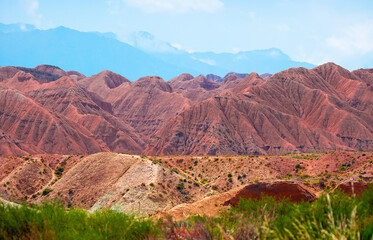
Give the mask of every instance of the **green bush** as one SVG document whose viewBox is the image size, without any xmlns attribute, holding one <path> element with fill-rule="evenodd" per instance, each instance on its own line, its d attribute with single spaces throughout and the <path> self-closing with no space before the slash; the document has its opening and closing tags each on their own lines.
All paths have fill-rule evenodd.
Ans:
<svg viewBox="0 0 373 240">
<path fill-rule="evenodd" d="M 90 214 L 85 210 L 73 209 L 66 211 L 61 203 L 46 203 L 40 206 L 27 207 L 27 206 L 16 207 L 0 205 L 0 239 L 145 239 L 160 236 L 160 228 L 153 222 L 149 220 L 136 219 L 132 216 L 110 210 L 101 211 Z"/>
<path fill-rule="evenodd" d="M 43 196 L 45 196 L 49 194 L 49 193 L 53 191 L 52 189 L 46 188 L 45 188 L 42 193 Z"/>
</svg>

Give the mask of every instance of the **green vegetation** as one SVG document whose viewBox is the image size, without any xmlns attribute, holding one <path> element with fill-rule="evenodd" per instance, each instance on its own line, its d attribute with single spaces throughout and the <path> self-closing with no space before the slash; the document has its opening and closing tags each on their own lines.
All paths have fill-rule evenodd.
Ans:
<svg viewBox="0 0 373 240">
<path fill-rule="evenodd" d="M 265 197 L 260 200 L 241 200 L 238 206 L 224 212 L 217 218 L 199 217 L 192 217 L 184 221 L 175 223 L 167 222 L 168 231 L 163 231 L 169 233 L 168 237 L 173 236 L 173 239 L 288 239 L 373 239 L 373 186 L 360 197 L 350 197 L 340 192 L 336 192 L 329 195 L 323 195 L 316 201 L 312 203 L 306 202 L 296 203 L 292 203 L 286 200 L 278 201 L 270 197 Z M 181 236 L 188 236 L 184 238 L 177 238 Z"/>
<path fill-rule="evenodd" d="M 63 177 L 62 176 L 62 172 L 63 174 L 64 168 L 62 167 L 58 167 L 55 171 L 55 175 L 59 178 Z"/>
<path fill-rule="evenodd" d="M 49 194 L 51 191 L 52 193 L 52 189 L 46 188 L 45 188 L 42 193 L 43 196 L 45 196 Z"/>
<path fill-rule="evenodd" d="M 62 204 L 56 203 L 46 203 L 40 206 L 22 207 L 6 206 L 0 204 L 0 239 L 373 239 L 373 185 L 361 197 L 351 197 L 339 192 L 335 192 L 328 195 L 323 195 L 313 203 L 306 202 L 292 203 L 286 200 L 278 201 L 270 197 L 264 197 L 260 200 L 241 200 L 237 206 L 223 212 L 215 218 L 196 216 L 177 222 L 169 220 L 155 222 L 151 220 L 137 219 L 132 216 L 110 210 L 105 210 L 90 214 L 84 210 L 76 209 L 65 210 Z"/>
<path fill-rule="evenodd" d="M 182 182 L 178 184 L 177 183 L 176 189 L 180 191 L 184 190 L 184 183 Z"/>
<path fill-rule="evenodd" d="M 106 210 L 90 214 L 86 210 L 74 209 L 66 211 L 62 204 L 56 203 L 47 203 L 40 206 L 27 207 L 25 206 L 17 207 L 5 206 L 0 203 L 0 239 L 94 239 L 143 239 L 152 237 L 156 237 L 160 235 L 159 227 L 149 220 L 136 219 L 132 216 L 127 215 L 110 210 Z"/>
</svg>

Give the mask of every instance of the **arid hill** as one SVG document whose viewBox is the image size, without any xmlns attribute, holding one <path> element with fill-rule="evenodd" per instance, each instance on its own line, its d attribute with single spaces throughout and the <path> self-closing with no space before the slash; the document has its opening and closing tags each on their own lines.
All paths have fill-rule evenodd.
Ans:
<svg viewBox="0 0 373 240">
<path fill-rule="evenodd" d="M 80 132 L 95 143 L 89 148 L 82 144 L 74 153 L 89 153 L 103 151 L 112 151 L 139 154 L 159 155 L 178 154 L 210 155 L 221 154 L 278 154 L 292 152 L 325 151 L 338 150 L 369 151 L 373 150 L 373 73 L 371 69 L 361 69 L 351 72 L 331 62 L 309 70 L 302 68 L 292 68 L 264 78 L 255 73 L 247 75 L 228 74 L 222 82 L 213 81 L 202 75 L 195 77 L 189 74 L 183 74 L 167 82 L 157 76 L 147 76 L 132 82 L 122 76 L 107 70 L 92 76 L 88 77 L 73 71 L 65 71 L 55 66 L 41 65 L 34 68 L 12 67 L 0 67 L 0 86 L 6 89 L 16 89 L 23 95 L 36 103 L 39 108 L 54 116 L 58 116 L 70 123 L 73 130 L 65 132 L 62 138 L 74 142 L 74 132 Z M 24 141 L 31 133 L 25 130 L 24 122 L 28 121 L 30 125 L 39 124 L 35 114 L 25 119 L 20 114 L 14 122 L 19 132 L 25 131 L 26 136 L 14 135 L 11 129 L 3 124 L 13 113 L 13 108 L 4 108 L 1 117 L 5 120 L 0 125 L 2 136 L 12 136 L 12 140 L 4 140 L 0 146 L 2 156 L 41 152 L 55 153 L 41 148 L 43 139 L 41 135 L 50 135 L 44 131 L 31 141 Z M 59 143 L 60 139 L 54 139 L 58 149 L 56 153 L 69 154 L 70 146 L 66 147 Z"/>
<path fill-rule="evenodd" d="M 92 211 L 105 208 L 115 209 L 123 212 L 164 217 L 170 214 L 176 219 L 196 214 L 206 214 L 214 217 L 219 211 L 237 203 L 240 198 L 260 198 L 262 193 L 281 199 L 287 197 L 294 201 L 312 201 L 325 189 L 331 190 L 338 188 L 350 194 L 358 194 L 366 188 L 366 184 L 373 180 L 373 152 L 346 152 L 339 151 L 327 153 L 315 153 L 274 156 L 167 156 L 151 157 L 107 152 L 88 155 L 37 154 L 18 157 L 0 157 L 0 199 L 17 202 L 38 203 L 58 198 L 68 207 L 80 207 Z"/>
</svg>

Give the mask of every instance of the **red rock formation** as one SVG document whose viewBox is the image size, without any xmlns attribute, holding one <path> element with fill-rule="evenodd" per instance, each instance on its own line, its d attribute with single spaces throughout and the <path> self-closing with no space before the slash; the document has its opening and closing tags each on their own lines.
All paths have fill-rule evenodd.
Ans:
<svg viewBox="0 0 373 240">
<path fill-rule="evenodd" d="M 11 78 L 3 81 L 0 84 L 20 90 L 25 94 L 40 104 L 41 107 L 52 113 L 56 113 L 64 117 L 77 124 L 77 128 L 86 131 L 87 135 L 96 140 L 95 145 L 101 146 L 94 152 L 101 151 L 118 151 L 125 152 L 140 153 L 144 147 L 144 143 L 132 127 L 128 126 L 125 122 L 117 118 L 110 113 L 111 109 L 111 105 L 101 100 L 98 96 L 88 93 L 80 87 L 69 77 L 63 77 L 56 81 L 45 83 L 41 83 L 29 73 L 19 71 Z M 23 154 L 28 151 L 26 147 L 22 147 L 21 149 L 14 147 L 5 136 L 1 148 L 2 153 L 9 155 L 22 153 Z M 85 149 L 78 153 L 83 153 L 92 152 Z M 32 147 L 33 152 L 37 152 L 38 147 Z M 66 152 L 60 151 L 60 153 L 70 153 L 66 148 Z"/>
<path fill-rule="evenodd" d="M 180 93 L 194 103 L 196 103 L 206 99 L 215 95 L 219 92 L 220 84 L 212 80 L 208 79 L 203 75 L 200 75 L 194 78 L 188 74 L 183 74 L 179 76 L 168 81 L 168 82 L 174 91 Z"/>
<path fill-rule="evenodd" d="M 335 81 L 324 80 L 331 75 L 323 75 L 314 70 L 309 70 L 302 68 L 297 68 L 284 71 L 274 75 L 269 80 L 263 80 L 258 76 L 252 75 L 247 79 L 255 79 L 256 85 L 250 83 L 250 81 L 240 83 L 232 90 L 234 94 L 226 92 L 195 105 L 178 115 L 157 132 L 153 140 L 147 147 L 145 152 L 149 154 L 212 154 L 263 154 L 267 153 L 274 154 L 296 151 L 325 151 L 335 149 L 366 150 L 373 150 L 373 125 L 372 116 L 364 112 L 358 111 L 351 106 L 342 89 L 337 87 Z M 370 101 L 373 95 L 369 95 L 366 101 Z M 244 93 L 239 94 L 241 86 Z"/>
<path fill-rule="evenodd" d="M 171 118 L 190 106 L 189 100 L 182 95 L 174 92 L 169 84 L 159 77 L 145 77 L 139 79 L 124 89 L 122 87 L 122 91 L 120 94 L 112 104 L 115 115 L 129 124 L 140 134 L 145 142 L 162 126 Z M 119 94 L 116 90 L 115 92 Z"/>
<path fill-rule="evenodd" d="M 86 78 L 84 75 L 76 71 L 65 71 L 60 68 L 56 66 L 48 65 L 40 65 L 38 66 L 32 69 L 34 69 L 43 72 L 52 74 L 60 77 L 64 76 L 68 76 L 74 80 L 75 81 L 82 80 L 80 79 Z"/>
<path fill-rule="evenodd" d="M 230 199 L 223 204 L 237 206 L 240 199 L 260 199 L 264 196 L 270 196 L 280 200 L 281 199 L 288 199 L 293 202 L 302 202 L 300 201 L 311 202 L 316 200 L 315 195 L 310 192 L 306 189 L 304 185 L 292 182 L 284 181 L 277 181 L 273 182 L 258 182 L 247 185 L 243 187 Z"/>
<path fill-rule="evenodd" d="M 30 97 L 34 99 L 44 107 L 49 110 L 61 114 L 67 118 L 79 124 L 93 134 L 97 140 L 102 141 L 108 146 L 111 151 L 118 151 L 125 152 L 140 153 L 144 147 L 144 143 L 131 127 L 122 121 L 101 108 L 94 102 L 88 93 L 87 93 L 68 77 L 62 77 L 62 78 L 54 82 L 43 84 L 37 89 L 26 92 Z"/>
<path fill-rule="evenodd" d="M 109 150 L 109 149 L 99 145 L 87 130 L 63 117 L 63 116 L 49 112 L 31 99 L 15 89 L 0 88 L 0 125 L 5 139 L 1 139 L 3 152 L 4 150 L 4 140 L 7 150 L 4 154 L 18 154 L 43 152 L 56 153 L 68 153 L 72 154 L 79 153 L 90 153 Z"/>
<path fill-rule="evenodd" d="M 56 66 L 48 65 L 41 65 L 37 66 L 33 69 L 40 71 L 49 73 L 55 75 L 63 76 L 67 76 L 66 72 L 60 68 Z"/>
<path fill-rule="evenodd" d="M 77 72 L 66 72 L 57 67 L 45 65 L 38 66 L 34 69 L 5 67 L 0 68 L 0 86 L 18 89 L 23 95 L 36 101 L 40 107 L 48 112 L 64 117 L 89 133 L 101 148 L 116 151 L 139 153 L 146 147 L 145 154 L 156 154 L 276 154 L 295 151 L 326 151 L 335 149 L 358 150 L 373 150 L 373 72 L 369 69 L 362 69 L 350 72 L 332 63 L 328 63 L 310 70 L 303 68 L 292 68 L 263 79 L 254 72 L 242 79 L 233 75 L 227 76 L 224 82 L 218 83 L 208 79 L 202 75 L 195 77 L 188 74 L 183 74 L 167 82 L 158 77 L 143 77 L 132 83 L 122 76 L 106 70 L 89 78 L 85 78 Z M 3 153 L 11 154 L 13 150 L 23 154 L 29 150 L 26 146 L 17 147 L 13 144 L 16 139 L 10 138 L 5 131 L 1 136 L 2 142 L 0 149 Z M 29 146 L 34 152 L 34 146 Z M 65 76 L 57 79 L 59 75 Z"/>
<path fill-rule="evenodd" d="M 83 79 L 78 82 L 79 85 L 87 90 L 87 91 L 96 93 L 97 94 L 103 99 L 107 101 L 108 101 L 108 99 L 113 93 L 112 89 L 116 88 L 125 83 L 130 83 L 130 81 L 124 77 L 120 75 L 107 70 L 103 71 L 90 77 Z"/>
<path fill-rule="evenodd" d="M 372 86 L 373 84 L 373 69 L 359 69 L 352 72 L 352 73 L 359 77 L 362 81 L 366 82 L 368 86 Z"/>
<path fill-rule="evenodd" d="M 11 78 L 19 71 L 20 71 L 19 69 L 12 67 L 0 67 L 0 82 L 1 82 L 7 79 Z"/>
<path fill-rule="evenodd" d="M 335 188 L 337 190 L 339 190 L 343 192 L 348 195 L 362 195 L 364 191 L 368 188 L 368 184 L 367 183 L 363 181 L 359 181 L 352 179 L 348 179 L 344 181 L 339 183 Z"/>
</svg>

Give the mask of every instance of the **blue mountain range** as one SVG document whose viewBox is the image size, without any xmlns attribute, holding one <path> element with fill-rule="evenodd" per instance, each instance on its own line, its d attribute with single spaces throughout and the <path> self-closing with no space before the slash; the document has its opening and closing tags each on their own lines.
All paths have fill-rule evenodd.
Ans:
<svg viewBox="0 0 373 240">
<path fill-rule="evenodd" d="M 191 53 L 175 48 L 168 43 L 160 41 L 147 32 L 138 32 L 133 34 L 131 39 L 130 44 L 117 40 L 115 34 L 111 33 L 82 32 L 64 27 L 45 30 L 40 30 L 29 24 L 0 24 L 0 66 L 14 66 L 33 67 L 42 64 L 56 65 L 65 70 L 75 70 L 89 76 L 106 69 L 122 75 L 133 81 L 141 77 L 149 75 L 156 75 L 168 80 L 185 72 L 195 75 L 211 73 L 222 76 L 229 72 L 240 72 L 245 73 L 256 72 L 260 74 L 267 73 L 274 73 L 292 67 L 302 67 L 311 68 L 315 66 L 309 63 L 292 61 L 289 57 L 278 49 L 271 49 L 230 53 L 197 52 Z"/>
</svg>

